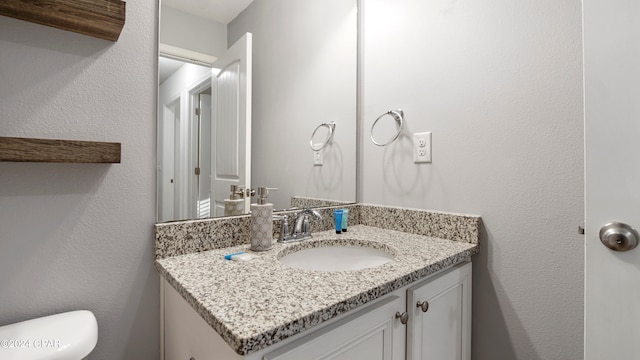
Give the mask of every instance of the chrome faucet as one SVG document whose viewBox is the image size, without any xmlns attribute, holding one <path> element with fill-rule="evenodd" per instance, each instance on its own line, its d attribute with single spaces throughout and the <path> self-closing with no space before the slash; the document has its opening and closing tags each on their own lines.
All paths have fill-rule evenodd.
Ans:
<svg viewBox="0 0 640 360">
<path fill-rule="evenodd" d="M 317 219 L 322 219 L 322 217 L 318 211 L 308 208 L 297 212 L 299 213 L 294 214 L 294 225 L 289 231 L 288 216 L 286 215 L 280 218 L 282 221 L 281 233 L 278 241 L 284 243 L 304 240 L 311 238 L 311 227 L 310 225 L 309 216 L 312 216 Z"/>
</svg>

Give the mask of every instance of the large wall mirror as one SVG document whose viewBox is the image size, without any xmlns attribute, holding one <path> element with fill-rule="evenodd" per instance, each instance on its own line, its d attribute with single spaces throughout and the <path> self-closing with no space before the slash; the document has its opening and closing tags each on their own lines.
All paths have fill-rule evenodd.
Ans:
<svg viewBox="0 0 640 360">
<path fill-rule="evenodd" d="M 356 202 L 357 0 L 160 0 L 157 184 L 158 194 L 157 218 L 159 222 L 244 214 L 254 200 L 251 190 L 260 187 L 278 188 L 270 193 L 269 200 L 278 210 Z"/>
</svg>

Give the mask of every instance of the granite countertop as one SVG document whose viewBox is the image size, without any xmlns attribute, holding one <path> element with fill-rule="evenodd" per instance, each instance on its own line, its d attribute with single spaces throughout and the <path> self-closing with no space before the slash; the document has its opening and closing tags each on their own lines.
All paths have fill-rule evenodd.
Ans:
<svg viewBox="0 0 640 360">
<path fill-rule="evenodd" d="M 249 251 L 249 244 L 165 258 L 156 260 L 156 267 L 164 277 L 221 337 L 241 356 L 267 347 L 371 301 L 433 273 L 453 265 L 478 252 L 478 244 L 454 241 L 361 225 L 349 227 L 348 233 L 336 234 L 333 230 L 315 233 L 312 240 L 289 244 L 276 243 L 272 250 L 261 252 Z M 394 253 L 396 260 L 375 268 L 354 271 L 324 272 L 288 268 L 277 260 L 280 252 L 289 252 L 294 247 L 311 247 L 317 241 L 332 242 L 342 245 L 350 240 L 374 242 Z M 254 256 L 249 262 L 226 261 L 223 255 L 244 251 Z"/>
</svg>

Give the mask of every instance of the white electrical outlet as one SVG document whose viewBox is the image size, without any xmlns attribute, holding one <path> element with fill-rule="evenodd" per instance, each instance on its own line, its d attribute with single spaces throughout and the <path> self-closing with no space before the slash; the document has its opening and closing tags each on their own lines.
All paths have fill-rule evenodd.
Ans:
<svg viewBox="0 0 640 360">
<path fill-rule="evenodd" d="M 413 133 L 414 159 L 414 163 L 431 163 L 432 159 L 431 152 L 431 132 L 425 132 L 421 133 Z"/>
<path fill-rule="evenodd" d="M 323 157 L 322 150 L 317 150 L 319 151 L 313 151 L 314 166 L 322 166 L 323 164 Z M 317 148 L 323 145 L 321 144 L 314 144 L 314 147 Z"/>
</svg>

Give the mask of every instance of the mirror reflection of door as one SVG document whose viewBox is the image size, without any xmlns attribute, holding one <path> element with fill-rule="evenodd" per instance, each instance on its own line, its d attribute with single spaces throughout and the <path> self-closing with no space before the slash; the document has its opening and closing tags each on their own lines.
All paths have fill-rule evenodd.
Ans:
<svg viewBox="0 0 640 360">
<path fill-rule="evenodd" d="M 212 131 L 212 102 L 211 87 L 208 83 L 206 88 L 193 95 L 193 99 L 195 106 L 194 116 L 195 124 L 197 124 L 197 133 L 195 134 L 197 143 L 196 152 L 196 158 L 197 158 L 195 175 L 197 183 L 197 195 L 196 200 L 197 218 L 207 218 L 211 216 L 211 212 L 210 208 L 212 187 L 211 178 L 211 136 L 209 135 Z"/>
<path fill-rule="evenodd" d="M 212 204 L 215 216 L 238 215 L 230 213 L 225 213 L 225 202 L 230 202 L 230 190 L 232 186 L 239 189 L 250 189 L 251 169 L 251 64 L 252 34 L 246 33 L 231 46 L 216 62 L 214 66 L 220 69 L 213 77 L 214 99 L 214 124 L 212 136 L 213 141 L 212 148 Z M 241 213 L 248 213 L 250 197 L 242 196 Z"/>
<path fill-rule="evenodd" d="M 214 63 L 215 68 L 194 63 L 189 59 L 175 55 L 176 49 L 169 56 L 161 54 L 159 64 L 160 71 L 158 131 L 158 221 L 166 221 L 184 219 L 205 218 L 224 215 L 224 201 L 229 199 L 230 185 L 235 185 L 240 188 L 250 188 L 250 102 L 251 80 L 250 62 L 251 34 L 246 34 Z M 249 202 L 244 200 L 243 213 L 248 211 Z"/>
<path fill-rule="evenodd" d="M 180 101 L 177 99 L 165 104 L 162 104 L 160 108 L 158 130 L 159 134 L 158 168 L 158 209 L 159 211 L 158 218 L 166 220 L 174 218 L 174 214 L 178 211 L 175 199 L 175 167 L 177 158 L 176 153 L 176 142 L 179 131 L 180 111 Z"/>
</svg>

